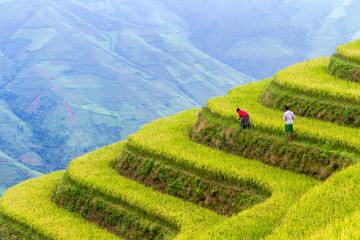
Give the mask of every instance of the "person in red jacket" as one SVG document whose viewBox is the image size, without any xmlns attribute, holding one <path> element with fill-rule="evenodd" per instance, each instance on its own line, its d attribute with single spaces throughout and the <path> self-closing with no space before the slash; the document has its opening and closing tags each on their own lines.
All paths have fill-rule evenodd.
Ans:
<svg viewBox="0 0 360 240">
<path fill-rule="evenodd" d="M 250 127 L 250 121 L 249 114 L 247 112 L 243 111 L 238 108 L 236 109 L 238 110 L 236 110 L 239 115 L 239 119 L 237 120 L 241 120 L 241 125 L 244 130 L 246 127 Z"/>
</svg>

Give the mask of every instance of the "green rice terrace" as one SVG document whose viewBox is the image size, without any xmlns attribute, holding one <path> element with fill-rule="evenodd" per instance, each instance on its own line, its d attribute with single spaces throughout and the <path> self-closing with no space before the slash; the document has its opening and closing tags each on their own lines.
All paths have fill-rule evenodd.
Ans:
<svg viewBox="0 0 360 240">
<path fill-rule="evenodd" d="M 0 200 L 0 239 L 249 239 L 360 239 L 360 161 L 360 40 L 339 46 L 334 56 L 311 60 L 291 66 L 279 72 L 272 78 L 238 87 L 229 91 L 228 95 L 209 100 L 204 108 L 186 111 L 150 123 L 124 141 L 97 150 L 72 161 L 67 170 L 32 179 L 7 190 Z M 293 140 L 290 144 L 284 131 L 283 108 L 286 103 L 295 114 Z M 251 119 L 251 129 L 241 129 L 236 110 L 237 106 L 248 112 Z"/>
</svg>

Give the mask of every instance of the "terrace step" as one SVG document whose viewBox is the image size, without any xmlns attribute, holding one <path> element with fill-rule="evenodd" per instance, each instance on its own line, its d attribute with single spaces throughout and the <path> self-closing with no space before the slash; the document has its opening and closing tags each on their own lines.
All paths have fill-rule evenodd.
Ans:
<svg viewBox="0 0 360 240">
<path fill-rule="evenodd" d="M 235 110 L 238 106 L 247 111 L 250 115 L 250 120 L 253 128 L 258 131 L 265 132 L 279 136 L 284 136 L 284 128 L 283 111 L 277 111 L 266 107 L 262 105 L 261 100 L 264 91 L 273 79 L 267 79 L 252 84 L 248 84 L 231 90 L 228 95 L 212 99 L 207 102 L 207 107 L 213 115 L 218 117 L 226 121 L 235 128 L 239 126 L 237 119 L 238 116 Z M 310 144 L 322 145 L 327 144 L 331 146 L 331 148 L 335 150 L 352 152 L 358 154 L 360 153 L 360 145 L 358 144 L 360 137 L 360 129 L 336 125 L 330 122 L 326 122 L 314 119 L 309 119 L 301 116 L 297 116 L 294 123 L 294 133 L 292 134 L 294 141 L 306 142 Z"/>
<path fill-rule="evenodd" d="M 235 238 L 238 239 L 248 238 L 250 239 L 263 237 L 270 233 L 275 226 L 280 223 L 283 216 L 290 206 L 296 202 L 299 197 L 318 183 L 318 181 L 305 176 L 274 168 L 259 162 L 227 154 L 221 151 L 197 144 L 189 139 L 189 130 L 195 123 L 197 117 L 197 111 L 185 111 L 174 116 L 156 121 L 146 125 L 139 131 L 129 137 L 127 144 L 133 148 L 143 156 L 159 159 L 166 164 L 191 173 L 218 181 L 261 189 L 271 193 L 270 198 L 263 203 L 257 204 L 251 208 L 223 220 L 215 225 L 210 223 L 205 227 L 195 229 L 191 228 L 180 232 L 178 238 L 192 239 L 190 238 L 203 239 Z M 276 213 L 272 212 L 276 208 Z M 237 230 L 242 228 L 242 232 Z"/>
<path fill-rule="evenodd" d="M 360 193 L 358 187 L 360 165 L 357 163 L 333 175 L 323 184 L 318 185 L 305 194 L 289 211 L 284 218 L 284 222 L 270 235 L 264 239 L 353 239 L 358 237 L 358 222 L 355 217 L 359 214 L 359 204 L 358 197 Z M 296 97 L 302 94 L 306 94 L 308 98 L 315 94 L 318 100 L 331 98 L 331 102 L 338 102 L 345 105 L 350 103 L 358 105 L 358 97 L 356 93 L 360 87 L 358 83 L 350 83 L 332 76 L 325 72 L 325 58 L 296 65 L 280 72 L 274 77 L 274 82 L 285 91 L 291 90 Z M 231 90 L 227 96 L 209 100 L 206 106 L 210 109 L 212 116 L 219 118 L 209 124 L 220 124 L 225 121 L 228 128 L 222 132 L 232 135 L 229 129 L 233 128 L 241 135 L 249 135 L 253 129 L 272 135 L 280 134 L 275 124 L 271 124 L 276 115 L 283 121 L 280 114 L 273 114 L 265 108 L 255 104 L 255 98 L 259 96 L 259 91 L 254 91 L 249 87 L 244 86 Z M 311 119 L 297 117 L 294 124 L 303 124 L 320 123 L 309 128 L 300 127 L 297 131 L 301 132 L 301 136 L 294 134 L 300 140 L 318 144 L 323 142 L 321 136 L 326 133 L 321 128 L 326 126 L 325 130 L 336 134 L 326 136 L 332 146 L 342 151 L 354 151 L 354 162 L 357 162 L 359 150 L 353 145 L 360 140 L 358 129 L 336 126 Z M 195 125 L 194 129 L 205 129 L 202 136 L 204 141 L 209 141 L 209 145 L 221 148 L 229 142 L 221 140 L 220 131 L 211 134 L 211 129 L 208 122 L 200 121 Z M 234 110 L 239 106 L 249 112 L 253 128 L 242 132 L 233 119 L 237 118 Z M 343 135 L 343 143 L 336 144 L 338 135 Z M 346 141 L 351 138 L 353 148 L 348 148 Z M 205 136 L 210 135 L 217 137 L 215 142 Z M 221 236 L 208 234 L 201 239 L 211 236 Z M 307 128 L 310 133 L 303 132 Z M 261 116 L 268 121 L 262 121 Z M 316 132 L 318 136 L 311 134 Z M 259 88 L 262 84 L 258 82 Z M 215 231 L 221 230 L 217 227 Z M 307 72 L 307 68 L 312 70 Z M 226 109 L 221 112 L 221 108 Z M 345 84 L 346 88 L 341 87 Z M 323 88 L 325 93 L 321 92 Z M 312 135 L 311 137 L 305 135 Z"/>
<path fill-rule="evenodd" d="M 212 115 L 207 108 L 203 108 L 199 114 L 196 122 L 193 128 L 190 132 L 191 139 L 196 142 L 212 148 L 216 148 L 225 152 L 246 158 L 260 161 L 266 164 L 298 173 L 303 174 L 322 180 L 324 180 L 336 172 L 341 170 L 357 162 L 358 158 L 354 155 L 332 150 L 326 145 L 320 146 L 305 144 L 307 143 L 293 142 L 289 143 L 287 138 L 272 135 L 265 132 L 248 129 L 244 130 L 232 127 L 225 121 L 221 121 Z"/>
<path fill-rule="evenodd" d="M 282 88 L 272 81 L 262 94 L 262 103 L 267 107 L 281 112 L 287 104 L 296 115 L 319 120 L 331 122 L 343 126 L 347 126 L 355 128 L 360 127 L 360 105 L 353 105 L 346 102 L 335 101 L 330 99 L 322 99 L 315 96 L 311 96 L 304 94 L 295 93 Z"/>
<path fill-rule="evenodd" d="M 58 187 L 54 197 L 54 201 L 58 206 L 67 210 L 78 214 L 88 221 L 96 224 L 100 227 L 124 239 L 171 239 L 177 234 L 174 230 L 152 222 L 130 210 L 123 207 L 102 196 L 71 181 L 65 174 L 60 185 Z"/>
<path fill-rule="evenodd" d="M 264 92 L 273 79 L 265 80 L 233 89 L 225 96 L 209 100 L 204 118 L 196 123 L 199 110 L 190 110 L 147 124 L 139 131 L 128 138 L 127 142 L 120 142 L 97 150 L 72 161 L 63 179 L 64 172 L 59 172 L 25 182 L 8 190 L 0 200 L 0 225 L 7 229 L 9 220 L 26 229 L 39 235 L 38 239 L 118 239 L 122 238 L 133 239 L 141 238 L 156 239 L 313 239 L 328 237 L 344 237 L 343 228 L 337 224 L 351 223 L 351 236 L 358 236 L 355 230 L 358 225 L 353 223 L 359 212 L 360 179 L 358 157 L 360 150 L 360 129 L 337 125 L 332 123 L 298 116 L 295 121 L 294 143 L 286 145 L 279 137 L 284 137 L 282 112 L 264 106 L 261 101 Z M 274 81 L 280 89 L 310 96 L 331 99 L 345 104 L 360 105 L 360 85 L 337 78 L 326 72 L 328 58 L 321 58 L 290 67 L 275 75 Z M 208 209 L 183 199 L 163 193 L 174 190 L 174 184 L 188 186 L 183 183 L 195 180 L 211 192 L 216 190 L 210 186 L 220 187 L 219 192 L 234 191 L 245 188 L 247 193 L 256 192 L 267 197 L 266 201 L 253 200 L 258 204 L 240 211 L 224 211 L 225 207 L 213 205 Z M 196 143 L 189 138 L 189 134 L 195 125 L 196 139 L 209 142 L 212 147 L 232 147 L 227 151 L 240 153 L 240 146 L 236 142 L 239 135 L 243 136 L 239 142 L 247 145 L 247 154 L 242 157 Z M 241 132 L 235 110 L 239 106 L 250 113 L 252 129 Z M 279 162 L 278 166 L 295 172 L 280 169 L 249 158 L 263 158 L 266 163 L 274 152 L 278 153 L 275 157 L 293 160 L 293 165 Z M 124 215 L 128 216 L 128 223 L 142 231 L 115 228 L 118 219 Z M 306 161 L 318 160 L 316 170 L 309 168 Z M 323 182 L 298 173 L 307 171 L 309 175 L 328 180 Z M 93 221 L 100 225 L 108 225 L 107 229 L 117 236 L 84 219 Z M 303 147 L 293 155 L 285 155 L 285 151 Z M 255 149 L 259 142 L 271 151 Z M 281 145 L 283 150 L 272 149 L 272 145 Z M 193 195 L 190 189 L 181 195 Z M 88 208 L 96 208 L 89 216 Z M 230 195 L 219 194 L 231 200 Z M 59 208 L 55 202 L 67 209 Z M 154 184 L 158 178 L 159 187 Z M 16 234 L 16 227 L 10 231 Z M 235 209 L 237 205 L 230 201 Z M 178 176 L 174 181 L 173 176 Z"/>
<path fill-rule="evenodd" d="M 136 154 L 136 151 L 124 148 L 115 167 L 119 174 L 123 176 L 136 181 L 148 187 L 150 187 L 165 194 L 169 194 L 212 210 L 219 214 L 230 216 L 238 213 L 252 206 L 264 201 L 269 197 L 269 193 L 256 193 L 256 190 L 244 187 L 227 185 L 212 181 L 203 178 L 175 168 L 169 165 L 163 164 L 161 161 Z"/>
<path fill-rule="evenodd" d="M 341 58 L 338 54 L 334 54 L 334 55 L 330 57 L 330 62 L 328 68 L 328 72 L 336 77 L 346 80 L 360 83 L 360 63 L 352 62 Z"/>
<path fill-rule="evenodd" d="M 52 198 L 60 182 L 64 172 L 56 172 L 51 174 L 24 182 L 19 184 L 14 187 L 10 188 L 0 200 L 0 210 L 2 215 L 11 221 L 32 232 L 32 236 L 36 239 L 87 239 L 90 235 L 95 239 L 120 239 L 117 237 L 107 232 L 77 216 L 63 209 L 57 207 Z M 11 234 L 21 238 L 21 233 L 20 235 L 11 230 Z"/>
</svg>

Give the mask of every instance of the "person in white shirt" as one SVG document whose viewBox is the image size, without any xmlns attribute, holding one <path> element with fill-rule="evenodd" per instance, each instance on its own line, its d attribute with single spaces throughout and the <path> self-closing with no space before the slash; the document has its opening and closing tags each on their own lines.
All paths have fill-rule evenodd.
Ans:
<svg viewBox="0 0 360 240">
<path fill-rule="evenodd" d="M 285 121 L 285 132 L 287 133 L 289 140 L 290 143 L 291 141 L 291 133 L 293 133 L 293 119 L 295 119 L 295 116 L 293 112 L 289 110 L 289 106 L 285 105 L 285 112 L 283 118 Z"/>
</svg>

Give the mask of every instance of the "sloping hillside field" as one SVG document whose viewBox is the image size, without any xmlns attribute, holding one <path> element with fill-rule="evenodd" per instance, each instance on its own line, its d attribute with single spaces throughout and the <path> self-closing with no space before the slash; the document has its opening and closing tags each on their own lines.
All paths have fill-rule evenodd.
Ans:
<svg viewBox="0 0 360 240">
<path fill-rule="evenodd" d="M 269 239 L 357 239 L 359 235 L 360 198 L 360 167 L 358 163 L 360 154 L 360 85 L 353 73 L 360 65 L 359 40 L 339 47 L 337 53 L 333 57 L 310 60 L 287 68 L 277 73 L 273 78 L 242 86 L 229 91 L 228 95 L 209 100 L 205 108 L 186 111 L 150 123 L 124 141 L 97 150 L 74 160 L 65 172 L 58 172 L 24 182 L 8 190 L 0 200 L 0 239 Z M 295 114 L 293 140 L 290 144 L 284 131 L 283 108 L 286 103 Z M 251 129 L 242 130 L 235 109 L 239 107 L 250 113 Z"/>
</svg>

